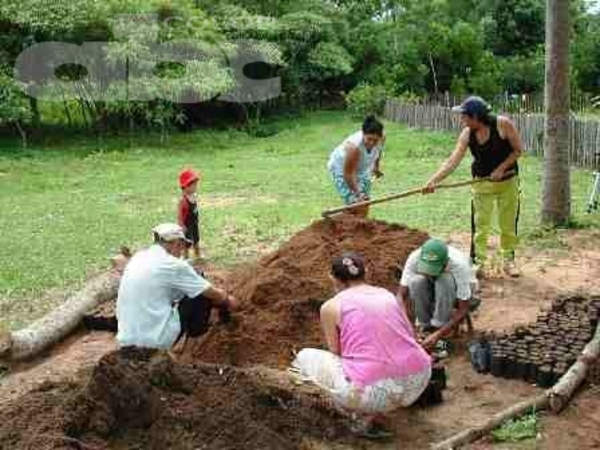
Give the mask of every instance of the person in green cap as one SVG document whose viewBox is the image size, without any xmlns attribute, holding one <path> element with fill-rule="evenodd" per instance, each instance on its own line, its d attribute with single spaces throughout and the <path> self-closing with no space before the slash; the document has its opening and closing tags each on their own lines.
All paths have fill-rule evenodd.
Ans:
<svg viewBox="0 0 600 450">
<path fill-rule="evenodd" d="M 451 332 L 468 314 L 473 294 L 475 279 L 469 258 L 466 254 L 438 239 L 432 238 L 410 254 L 403 268 L 398 295 L 399 301 L 404 304 L 411 323 L 415 324 L 415 317 L 420 329 L 429 334 L 422 344 L 427 349 L 433 349 L 438 341 Z"/>
</svg>

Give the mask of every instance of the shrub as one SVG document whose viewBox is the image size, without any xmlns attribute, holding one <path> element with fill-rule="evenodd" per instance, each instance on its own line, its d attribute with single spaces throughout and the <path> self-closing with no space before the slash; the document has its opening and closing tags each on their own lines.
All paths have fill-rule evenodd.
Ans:
<svg viewBox="0 0 600 450">
<path fill-rule="evenodd" d="M 365 84 L 360 84 L 347 94 L 345 97 L 347 107 L 351 114 L 358 117 L 363 117 L 370 114 L 378 115 L 382 114 L 387 100 L 390 94 L 386 88 L 382 86 Z"/>
</svg>

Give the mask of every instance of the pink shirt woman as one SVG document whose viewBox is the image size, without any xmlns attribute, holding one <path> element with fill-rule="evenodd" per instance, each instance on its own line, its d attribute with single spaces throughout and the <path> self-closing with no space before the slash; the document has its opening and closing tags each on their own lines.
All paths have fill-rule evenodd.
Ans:
<svg viewBox="0 0 600 450">
<path fill-rule="evenodd" d="M 416 341 L 413 328 L 408 319 L 403 308 L 392 293 L 386 290 L 366 284 L 363 257 L 354 253 L 348 253 L 334 259 L 332 263 L 332 278 L 338 293 L 321 307 L 321 323 L 329 351 L 314 349 L 303 349 L 292 364 L 299 376 L 312 381 L 330 393 L 338 405 L 344 409 L 366 414 L 375 414 L 388 412 L 402 406 L 408 406 L 415 402 L 426 388 L 431 376 L 431 358 Z"/>
</svg>

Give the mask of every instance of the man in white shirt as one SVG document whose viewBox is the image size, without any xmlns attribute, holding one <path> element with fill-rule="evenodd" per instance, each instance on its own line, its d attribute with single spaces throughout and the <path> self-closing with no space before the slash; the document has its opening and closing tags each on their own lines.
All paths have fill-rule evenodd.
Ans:
<svg viewBox="0 0 600 450">
<path fill-rule="evenodd" d="M 188 244 L 181 226 L 176 224 L 166 223 L 153 228 L 154 244 L 134 255 L 125 268 L 120 284 L 117 301 L 118 339 L 120 347 L 129 346 L 162 349 L 169 349 L 184 335 L 193 338 L 199 336 L 207 331 L 212 307 L 219 308 L 223 315 L 237 306 L 236 299 L 224 291 L 214 287 L 185 261 L 180 258 Z"/>
<path fill-rule="evenodd" d="M 409 317 L 414 324 L 415 315 L 421 328 L 427 331 L 433 331 L 423 342 L 424 347 L 431 348 L 442 338 L 448 334 L 465 318 L 469 311 L 471 304 L 474 276 L 468 256 L 438 239 L 429 239 L 422 247 L 412 252 L 406 262 L 402 272 L 398 297 L 404 304 Z"/>
</svg>

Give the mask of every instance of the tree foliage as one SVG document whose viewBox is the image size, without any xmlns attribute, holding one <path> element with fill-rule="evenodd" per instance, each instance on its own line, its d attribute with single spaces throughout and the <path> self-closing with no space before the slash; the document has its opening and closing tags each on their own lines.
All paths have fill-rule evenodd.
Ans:
<svg viewBox="0 0 600 450">
<path fill-rule="evenodd" d="M 462 94 L 475 93 L 488 97 L 504 94 L 540 93 L 543 89 L 545 0 L 232 0 L 217 2 L 206 0 L 84 0 L 77 2 L 62 0 L 4 0 L 0 5 L 0 66 L 5 67 L 2 83 L 3 92 L 11 92 L 11 102 L 30 110 L 18 123 L 33 125 L 43 117 L 38 109 L 45 104 L 25 97 L 10 79 L 11 68 L 22 51 L 35 44 L 50 41 L 78 44 L 93 41 L 109 41 L 105 62 L 114 70 L 126 63 L 128 70 L 126 81 L 111 83 L 88 76 L 76 65 L 64 65 L 55 72 L 63 82 L 46 85 L 46 90 L 61 99 L 71 88 L 80 94 L 77 100 L 66 100 L 62 108 L 69 120 L 79 115 L 90 127 L 100 123 L 124 122 L 132 126 L 155 126 L 164 130 L 184 119 L 180 99 L 193 97 L 199 102 L 212 101 L 234 93 L 238 99 L 243 84 L 234 68 L 239 61 L 247 61 L 248 54 L 257 56 L 255 64 L 247 64 L 243 70 L 245 76 L 255 80 L 280 79 L 282 91 L 277 99 L 253 101 L 235 106 L 243 111 L 245 117 L 260 117 L 265 111 L 283 106 L 304 107 L 319 106 L 324 98 L 361 99 L 366 93 L 396 95 Z M 577 90 L 600 95 L 600 17 L 585 10 L 583 0 L 573 0 L 572 4 L 573 30 L 573 73 Z M 184 54 L 197 55 L 192 61 L 164 61 L 156 56 L 156 45 L 167 50 L 171 44 Z M 127 21 L 126 14 L 154 14 L 157 22 L 148 24 Z M 153 101 L 131 100 L 132 91 L 145 92 Z M 96 91 L 112 92 L 114 100 L 96 99 Z M 358 90 L 353 97 L 347 94 L 358 85 Z"/>
<path fill-rule="evenodd" d="M 23 122 L 29 120 L 31 115 L 29 108 L 26 105 L 26 101 L 23 94 L 12 77 L 8 76 L 9 70 L 5 67 L 0 67 L 0 125 L 7 125 L 10 127 L 15 127 L 18 131 L 22 140 L 23 146 L 27 144 L 25 131 L 23 129 Z"/>
</svg>

